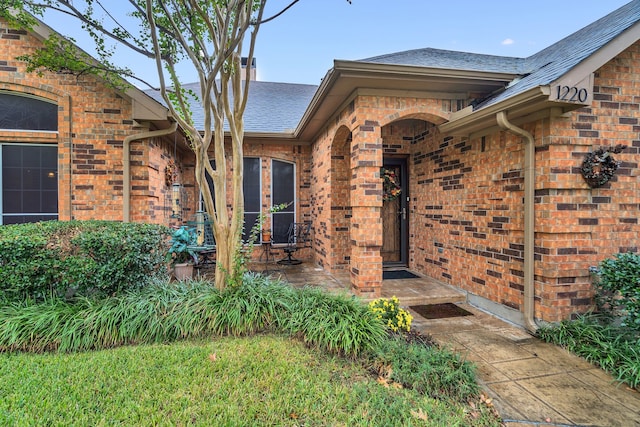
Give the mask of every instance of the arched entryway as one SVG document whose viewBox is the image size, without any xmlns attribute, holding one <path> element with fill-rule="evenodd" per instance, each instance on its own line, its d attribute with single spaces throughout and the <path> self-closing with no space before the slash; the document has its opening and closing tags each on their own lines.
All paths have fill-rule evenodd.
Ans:
<svg viewBox="0 0 640 427">
<path fill-rule="evenodd" d="M 331 219 L 329 232 L 331 236 L 330 245 L 329 265 L 332 272 L 346 271 L 349 267 L 351 254 L 350 239 L 350 224 L 352 215 L 350 190 L 351 182 L 350 146 L 352 139 L 351 133 L 347 127 L 341 127 L 336 134 L 331 149 L 331 172 L 330 176 L 331 188 Z"/>
<path fill-rule="evenodd" d="M 383 268 L 390 268 L 407 267 L 412 269 L 417 267 L 411 257 L 416 243 L 410 239 L 416 234 L 411 228 L 416 222 L 415 214 L 417 205 L 428 202 L 428 195 L 420 194 L 412 194 L 412 188 L 419 188 L 420 176 L 425 176 L 424 165 L 425 144 L 432 140 L 437 132 L 437 125 L 420 116 L 414 116 L 406 118 L 398 119 L 383 126 L 381 130 L 383 157 L 383 166 L 381 170 L 381 176 L 383 183 L 383 190 L 381 214 L 383 230 L 381 252 Z"/>
</svg>

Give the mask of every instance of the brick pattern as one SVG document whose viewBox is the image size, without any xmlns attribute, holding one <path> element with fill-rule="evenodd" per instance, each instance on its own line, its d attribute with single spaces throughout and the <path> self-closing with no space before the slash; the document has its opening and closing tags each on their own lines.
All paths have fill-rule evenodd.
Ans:
<svg viewBox="0 0 640 427">
<path fill-rule="evenodd" d="M 382 183 L 379 173 L 384 155 L 403 154 L 403 147 L 409 147 L 412 134 L 400 128 L 405 125 L 410 129 L 428 119 L 436 123 L 443 123 L 449 115 L 450 106 L 441 100 L 368 96 L 360 96 L 344 108 L 326 128 L 312 146 L 312 160 L 311 213 L 320 227 L 316 234 L 315 253 L 318 263 L 333 272 L 340 271 L 349 265 L 353 289 L 356 293 L 379 297 L 382 275 L 380 249 L 382 242 L 382 223 L 380 215 L 382 203 Z M 404 124 L 397 125 L 397 120 L 405 117 L 413 119 Z"/>
<path fill-rule="evenodd" d="M 377 252 L 382 232 L 377 211 L 382 188 L 376 184 L 375 170 L 381 165 L 382 156 L 408 156 L 410 180 L 409 265 L 414 269 L 516 310 L 522 310 L 524 249 L 523 242 L 523 142 L 507 132 L 497 132 L 474 140 L 440 135 L 436 125 L 446 119 L 448 113 L 437 100 L 398 99 L 391 97 L 360 96 L 339 113 L 312 147 L 313 166 L 311 212 L 321 226 L 321 239 L 317 242 L 316 255 L 321 265 L 334 271 L 350 264 L 353 285 L 359 293 L 377 292 Z M 637 251 L 640 228 L 638 224 L 639 198 L 638 169 L 640 144 L 637 140 L 640 96 L 634 91 L 634 81 L 640 70 L 640 51 L 637 43 L 597 72 L 595 82 L 594 104 L 563 117 L 544 118 L 523 126 L 534 135 L 536 148 L 535 316 L 544 320 L 557 321 L 588 309 L 593 301 L 588 267 L 618 252 Z M 613 180 L 601 189 L 590 189 L 580 175 L 580 166 L 585 154 L 601 145 L 610 146 L 620 143 L 628 146 L 617 158 L 623 163 Z M 350 242 L 345 240 L 347 216 L 351 219 Z M 348 170 L 351 184 L 348 192 L 343 182 Z M 345 158 L 348 139 L 351 145 L 349 161 Z"/>
<path fill-rule="evenodd" d="M 541 298 L 539 308 L 541 317 L 553 320 L 570 317 L 575 313 L 586 311 L 593 302 L 588 267 L 621 252 L 638 252 L 640 229 L 638 222 L 640 211 L 640 188 L 638 166 L 640 162 L 640 143 L 638 139 L 640 111 L 640 96 L 637 90 L 637 77 L 640 72 L 640 43 L 636 43 L 595 72 L 594 101 L 591 106 L 574 112 L 568 117 L 553 118 L 541 132 L 548 136 L 540 146 L 542 184 L 536 191 L 536 201 L 544 215 L 537 220 L 540 238 L 539 261 L 536 266 L 537 290 Z M 602 146 L 613 146 L 624 144 L 626 149 L 614 157 L 622 163 L 612 180 L 600 188 L 590 189 L 581 177 L 580 166 L 586 154 Z"/>
<path fill-rule="evenodd" d="M 0 33 L 0 89 L 22 94 L 34 95 L 54 102 L 59 106 L 58 134 L 35 132 L 0 132 L 0 142 L 41 143 L 58 145 L 59 169 L 59 216 L 60 220 L 79 219 L 123 220 L 122 144 L 126 136 L 140 132 L 134 125 L 131 102 L 103 84 L 92 76 L 73 76 L 46 72 L 42 76 L 24 71 L 24 63 L 15 60 L 16 56 L 31 52 L 40 45 L 40 40 L 24 31 L 8 30 L 3 24 Z M 163 210 L 163 205 L 148 209 L 149 199 L 158 199 L 157 189 L 150 190 L 149 183 L 164 174 L 163 165 L 157 162 L 151 171 L 149 161 L 153 144 L 160 146 L 162 142 L 137 141 L 132 144 L 131 157 L 132 193 L 132 219 L 139 221 L 162 222 L 164 216 L 157 213 Z"/>
</svg>

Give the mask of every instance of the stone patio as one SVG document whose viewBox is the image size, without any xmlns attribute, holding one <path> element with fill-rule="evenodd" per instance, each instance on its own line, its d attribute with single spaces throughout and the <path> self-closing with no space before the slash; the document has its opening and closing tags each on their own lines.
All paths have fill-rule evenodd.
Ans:
<svg viewBox="0 0 640 427">
<path fill-rule="evenodd" d="M 387 298 L 394 296 L 398 297 L 404 306 L 423 304 L 432 304 L 448 302 L 463 302 L 467 300 L 465 293 L 449 285 L 430 278 L 420 277 L 413 279 L 406 279 L 384 280 L 382 288 L 382 297 Z M 351 293 L 351 288 L 349 275 L 346 271 L 333 276 L 320 267 L 307 262 L 298 265 L 286 266 L 275 263 L 256 263 L 251 266 L 252 270 L 265 273 L 283 279 L 297 287 L 308 286 L 318 286 L 333 292 Z"/>
</svg>

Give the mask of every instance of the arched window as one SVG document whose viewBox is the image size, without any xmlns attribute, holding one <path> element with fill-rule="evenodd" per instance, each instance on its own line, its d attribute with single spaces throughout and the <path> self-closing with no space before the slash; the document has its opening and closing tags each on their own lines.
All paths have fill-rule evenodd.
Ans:
<svg viewBox="0 0 640 427">
<path fill-rule="evenodd" d="M 261 159 L 245 157 L 243 167 L 244 171 L 243 176 L 243 182 L 244 204 L 245 209 L 244 216 L 244 222 L 243 241 L 248 241 L 253 227 L 257 224 L 259 216 L 261 212 L 262 189 L 261 178 Z"/>
<path fill-rule="evenodd" d="M 245 242 L 249 240 L 252 229 L 258 221 L 259 216 L 261 212 L 262 185 L 261 174 L 261 158 L 244 157 L 243 160 L 243 188 L 245 212 L 244 213 L 244 228 L 242 238 Z M 212 195 L 215 200 L 215 195 L 213 187 L 213 181 L 209 174 L 205 173 L 206 179 Z M 211 165 L 215 170 L 215 161 L 211 160 Z"/>
<path fill-rule="evenodd" d="M 27 95 L 9 93 L 0 91 L 0 130 L 7 130 L 49 131 L 58 131 L 58 109 L 57 104 Z"/>
</svg>

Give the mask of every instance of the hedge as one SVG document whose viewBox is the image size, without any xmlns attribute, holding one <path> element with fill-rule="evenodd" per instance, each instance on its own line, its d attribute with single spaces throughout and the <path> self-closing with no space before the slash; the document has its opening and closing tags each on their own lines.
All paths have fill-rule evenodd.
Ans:
<svg viewBox="0 0 640 427">
<path fill-rule="evenodd" d="M 48 221 L 35 223 L 0 226 L 0 301 L 40 301 L 52 298 L 68 298 L 76 296 L 98 297 L 119 294 L 125 290 L 143 287 L 152 278 L 166 271 L 164 259 L 166 255 L 168 229 L 162 225 L 101 221 Z"/>
</svg>

